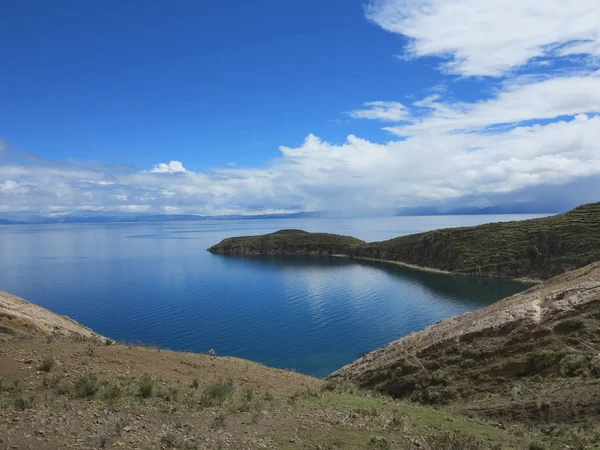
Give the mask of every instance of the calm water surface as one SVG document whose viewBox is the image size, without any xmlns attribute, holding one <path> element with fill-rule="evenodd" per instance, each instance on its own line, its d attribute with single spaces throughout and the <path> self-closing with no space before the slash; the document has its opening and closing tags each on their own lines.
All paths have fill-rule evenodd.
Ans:
<svg viewBox="0 0 600 450">
<path fill-rule="evenodd" d="M 102 334 L 118 340 L 149 343 L 172 349 L 203 352 L 213 348 L 220 355 L 231 355 L 318 376 L 324 376 L 369 351 L 449 316 L 483 307 L 499 299 L 525 289 L 526 285 L 510 281 L 451 276 L 421 272 L 381 263 L 361 262 L 329 257 L 229 257 L 207 253 L 206 248 L 229 236 L 268 233 L 285 227 L 350 235 L 369 241 L 382 240 L 401 235 L 444 227 L 473 225 L 493 221 L 516 220 L 532 217 L 520 216 L 458 216 L 336 220 L 313 219 L 183 222 L 136 224 L 69 224 L 0 226 L 0 288 L 72 318 Z"/>
</svg>

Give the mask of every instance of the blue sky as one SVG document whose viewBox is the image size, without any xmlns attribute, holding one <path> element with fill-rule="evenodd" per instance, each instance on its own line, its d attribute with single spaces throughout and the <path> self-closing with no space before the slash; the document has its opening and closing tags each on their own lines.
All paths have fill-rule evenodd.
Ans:
<svg viewBox="0 0 600 450">
<path fill-rule="evenodd" d="M 540 201 L 558 185 L 572 190 L 600 174 L 600 21 L 600 8 L 594 0 L 502 0 L 487 6 L 473 0 L 325 0 L 195 2 L 137 1 L 23 1 L 0 5 L 0 103 L 0 213 L 58 215 L 93 212 L 228 214 L 347 209 L 358 211 L 430 205 L 485 206 L 508 201 Z M 594 200 L 593 196 L 564 194 L 573 202 Z"/>
</svg>

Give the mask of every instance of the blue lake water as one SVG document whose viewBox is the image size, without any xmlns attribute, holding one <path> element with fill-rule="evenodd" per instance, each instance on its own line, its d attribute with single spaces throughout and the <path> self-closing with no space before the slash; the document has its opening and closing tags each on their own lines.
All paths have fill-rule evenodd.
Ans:
<svg viewBox="0 0 600 450">
<path fill-rule="evenodd" d="M 370 242 L 437 228 L 474 225 L 493 221 L 520 220 L 534 216 L 457 216 L 350 219 L 301 219 L 104 224 L 0 225 L 0 288 L 59 313 L 69 316 L 99 333 L 117 340 L 148 343 L 176 350 L 204 352 L 212 348 L 220 355 L 235 356 L 322 377 L 367 352 L 452 315 L 483 307 L 497 300 L 525 289 L 526 285 L 504 280 L 460 277 L 422 272 L 382 263 L 356 261 L 332 257 L 231 257 L 210 254 L 205 249 L 226 237 L 270 232 L 285 228 L 348 234 Z"/>
</svg>

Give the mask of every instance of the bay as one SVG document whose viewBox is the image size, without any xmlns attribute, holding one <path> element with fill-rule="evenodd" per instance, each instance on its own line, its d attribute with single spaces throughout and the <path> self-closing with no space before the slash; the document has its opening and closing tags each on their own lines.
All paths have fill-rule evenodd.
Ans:
<svg viewBox="0 0 600 450">
<path fill-rule="evenodd" d="M 528 285 L 508 280 L 462 277 L 418 271 L 389 264 L 332 257 L 231 257 L 210 254 L 205 250 L 225 237 L 260 234 L 291 228 L 351 235 L 367 241 L 383 240 L 402 235 L 446 227 L 467 226 L 496 221 L 519 220 L 540 216 L 524 215 L 496 216 L 450 216 L 347 219 L 297 219 L 132 223 L 13 225 L 0 226 L 0 288 L 61 314 L 68 316 L 99 333 L 117 340 L 155 345 L 175 350 L 201 352 L 214 349 L 218 355 L 234 356 L 317 376 L 325 376 L 366 352 L 453 315 L 477 309 L 525 289 Z"/>
</svg>

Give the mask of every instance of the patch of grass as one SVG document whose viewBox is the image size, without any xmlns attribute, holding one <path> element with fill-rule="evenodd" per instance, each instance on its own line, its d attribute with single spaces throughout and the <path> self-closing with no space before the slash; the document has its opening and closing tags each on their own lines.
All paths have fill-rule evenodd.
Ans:
<svg viewBox="0 0 600 450">
<path fill-rule="evenodd" d="M 229 380 L 230 381 L 220 381 L 207 385 L 204 389 L 200 401 L 201 406 L 206 407 L 222 406 L 225 402 L 228 399 L 232 396 L 235 390 L 233 381 Z"/>
<path fill-rule="evenodd" d="M 149 374 L 144 374 L 140 379 L 138 383 L 138 393 L 141 398 L 149 398 L 153 396 L 154 390 L 154 382 Z"/>
<path fill-rule="evenodd" d="M 56 363 L 54 358 L 51 356 L 48 356 L 44 357 L 41 364 L 39 368 L 40 371 L 47 372 L 47 373 L 51 371 L 54 367 Z"/>
<path fill-rule="evenodd" d="M 92 398 L 97 393 L 100 388 L 100 384 L 98 378 L 95 374 L 88 374 L 80 376 L 75 382 L 74 385 L 74 393 L 76 397 L 81 398 Z"/>
<path fill-rule="evenodd" d="M 539 441 L 533 441 L 529 443 L 528 449 L 531 450 L 548 450 L 548 447 L 543 443 Z"/>
</svg>

